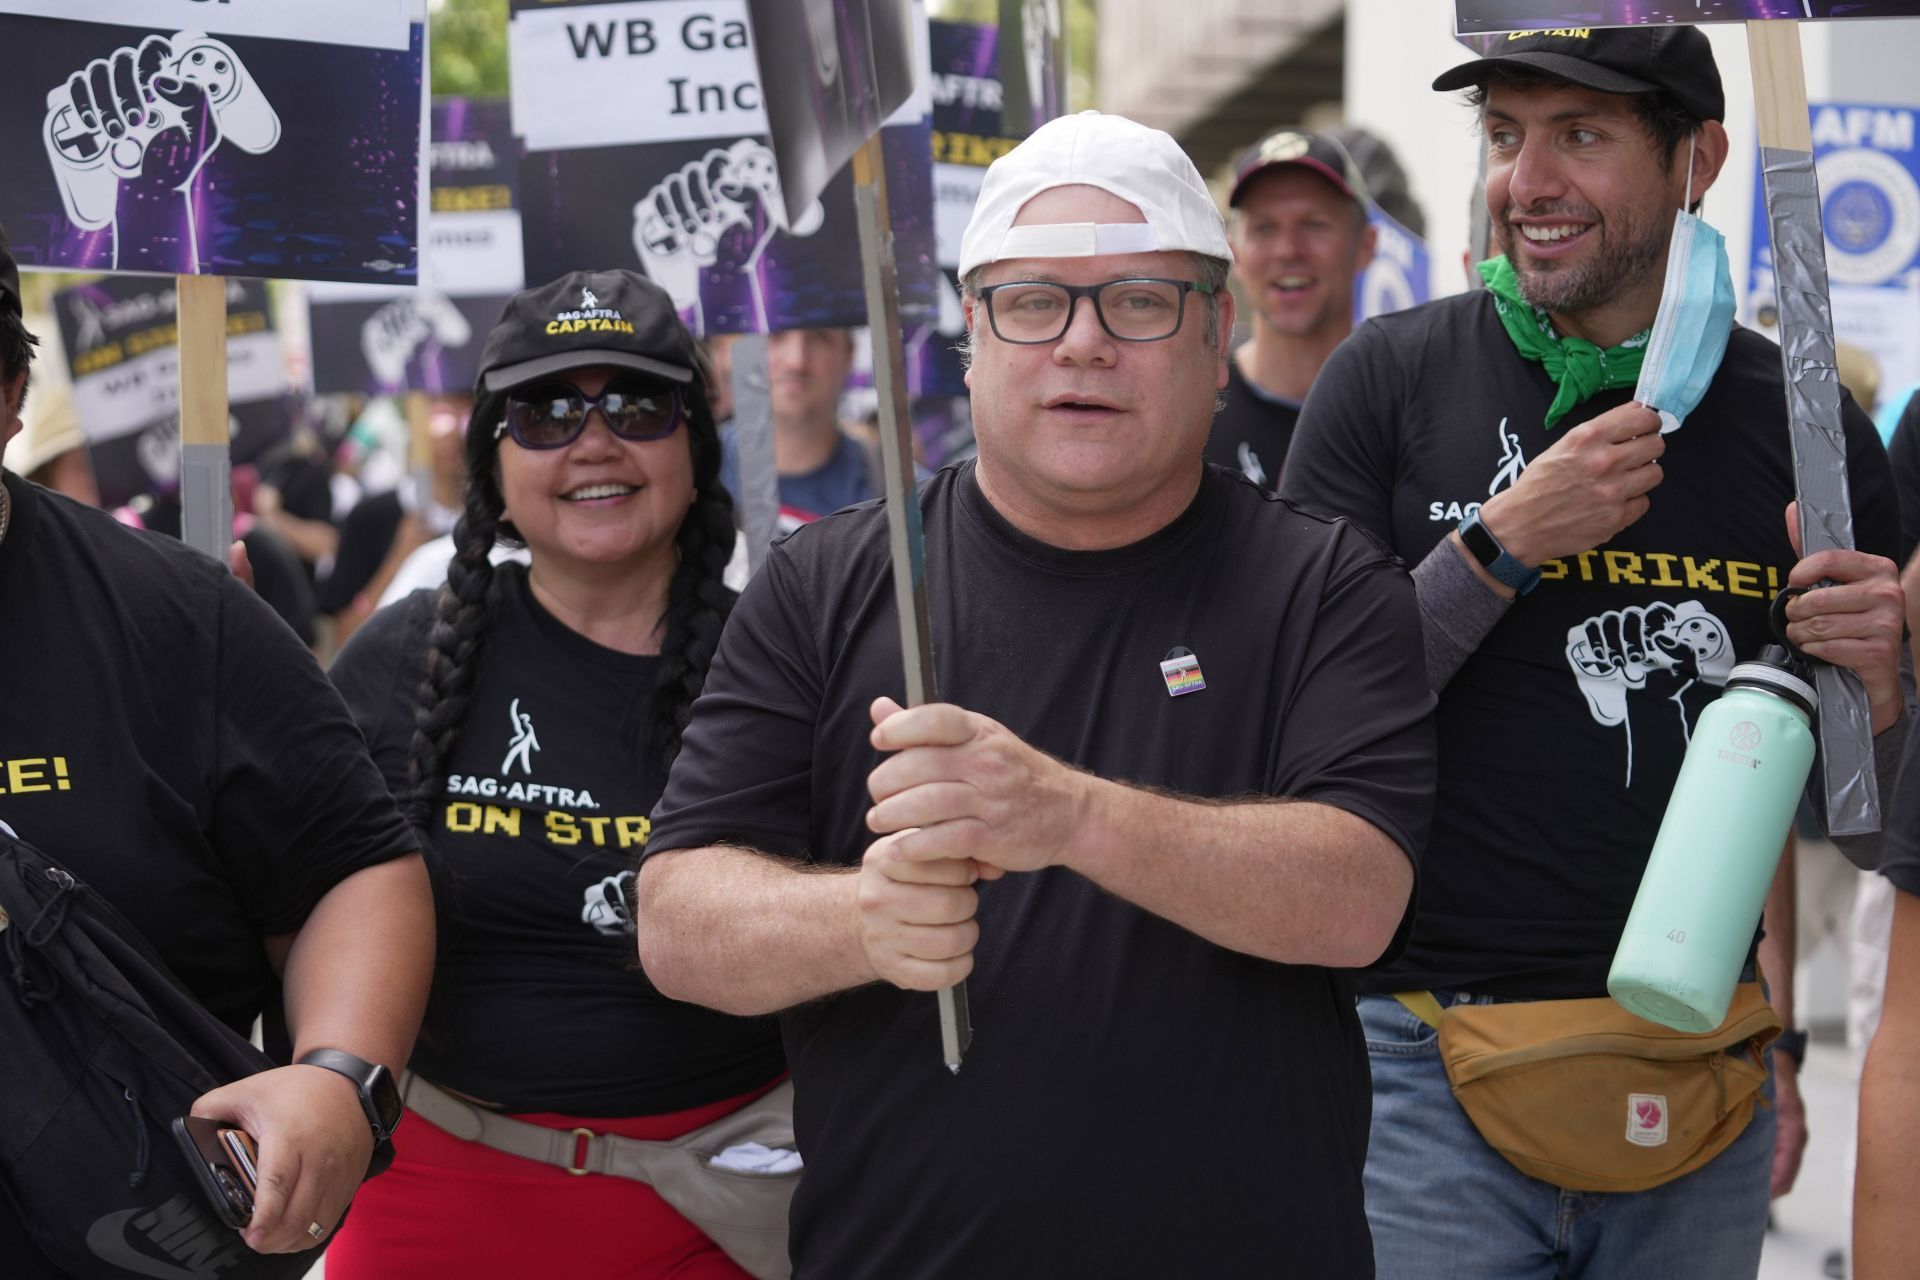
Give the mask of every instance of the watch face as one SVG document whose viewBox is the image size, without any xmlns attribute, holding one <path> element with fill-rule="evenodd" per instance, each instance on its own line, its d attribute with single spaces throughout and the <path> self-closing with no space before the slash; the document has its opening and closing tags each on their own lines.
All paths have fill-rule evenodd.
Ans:
<svg viewBox="0 0 1920 1280">
<path fill-rule="evenodd" d="M 390 1136 L 399 1122 L 404 1108 L 402 1100 L 390 1073 L 384 1065 L 375 1064 L 367 1082 L 367 1095 L 378 1114 L 381 1133 Z"/>
</svg>

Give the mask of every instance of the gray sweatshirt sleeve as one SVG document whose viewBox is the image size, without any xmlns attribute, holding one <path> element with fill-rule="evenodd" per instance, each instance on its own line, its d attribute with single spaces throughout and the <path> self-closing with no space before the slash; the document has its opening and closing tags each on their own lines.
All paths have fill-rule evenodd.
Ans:
<svg viewBox="0 0 1920 1280">
<path fill-rule="evenodd" d="M 1902 716 L 1872 740 L 1882 815 L 1882 831 L 1857 835 L 1832 837 L 1833 842 L 1855 866 L 1870 872 L 1878 867 L 1881 843 L 1894 809 L 1897 784 L 1912 722 L 1917 711 L 1915 675 L 1910 647 L 1903 644 L 1900 677 L 1904 705 Z M 1806 797 L 1824 826 L 1823 799 L 1816 779 L 1810 779 Z"/>
<path fill-rule="evenodd" d="M 1428 684 L 1432 691 L 1439 694 L 1513 603 L 1494 592 L 1465 561 L 1446 537 L 1412 571 L 1422 622 Z"/>
</svg>

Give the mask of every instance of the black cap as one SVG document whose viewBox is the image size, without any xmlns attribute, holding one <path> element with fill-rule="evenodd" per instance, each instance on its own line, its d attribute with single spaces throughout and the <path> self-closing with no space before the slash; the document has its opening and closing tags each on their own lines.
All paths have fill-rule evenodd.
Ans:
<svg viewBox="0 0 1920 1280">
<path fill-rule="evenodd" d="M 1244 151 L 1236 161 L 1234 184 L 1229 199 L 1230 207 L 1237 206 L 1251 179 L 1272 169 L 1285 166 L 1299 166 L 1312 170 L 1329 181 L 1346 196 L 1365 208 L 1369 201 L 1358 167 L 1346 149 L 1333 138 L 1297 129 L 1286 129 L 1269 135 Z"/>
<path fill-rule="evenodd" d="M 10 251 L 4 227 L 0 225 L 0 308 L 17 315 L 22 314 L 22 297 L 17 265 Z"/>
<path fill-rule="evenodd" d="M 480 361 L 479 391 L 496 394 L 574 368 L 599 364 L 637 370 L 681 384 L 691 383 L 697 369 L 694 342 L 667 292 L 642 275 L 626 270 L 575 272 L 512 297 L 489 336 Z"/>
<path fill-rule="evenodd" d="M 1697 119 L 1725 121 L 1725 95 L 1708 38 L 1692 25 L 1623 28 L 1579 28 L 1524 32 L 1494 38 L 1487 56 L 1455 67 L 1433 80 L 1433 89 L 1447 91 L 1482 85 L 1502 66 L 1526 67 L 1604 93 L 1635 94 L 1664 90 Z"/>
</svg>

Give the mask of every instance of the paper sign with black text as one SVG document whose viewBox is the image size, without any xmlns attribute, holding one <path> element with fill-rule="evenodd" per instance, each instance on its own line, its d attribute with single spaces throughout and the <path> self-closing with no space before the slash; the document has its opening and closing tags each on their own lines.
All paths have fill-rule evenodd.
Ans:
<svg viewBox="0 0 1920 1280">
<path fill-rule="evenodd" d="M 622 4 L 557 4 L 513 0 L 514 129 L 522 139 L 521 202 L 526 280 L 541 283 L 573 269 L 638 268 L 667 290 L 697 333 L 754 333 L 793 328 L 855 326 L 867 318 L 850 177 L 843 172 L 795 217 L 788 217 L 760 99 L 744 0 L 630 0 Z M 931 315 L 935 304 L 930 122 L 909 103 L 882 132 L 904 312 L 914 320 Z M 637 75 L 680 95 L 640 114 L 622 97 L 605 104 L 581 93 L 581 86 L 601 84 L 610 64 L 616 81 Z M 623 116 L 616 127 L 598 119 L 603 113 Z"/>
<path fill-rule="evenodd" d="M 418 272 L 423 28 L 413 26 L 401 47 L 207 33 L 205 27 L 126 26 L 0 13 L 0 48 L 7 51 L 9 71 L 0 83 L 0 217 L 23 267 L 410 283 Z M 299 16 L 276 30 L 305 31 L 323 6 L 278 4 L 271 11 Z M 133 10 L 137 5 L 100 3 L 88 9 Z M 251 13 L 258 0 L 235 0 Z M 347 25 L 329 6 L 328 21 Z M 352 0 L 346 18 L 363 8 Z"/>
<path fill-rule="evenodd" d="M 111 507 L 141 494 L 172 492 L 179 477 L 178 412 L 180 401 L 177 310 L 172 280 L 107 277 L 56 292 L 54 306 L 71 378 L 75 413 L 88 440 L 102 500 Z M 251 461 L 285 436 L 289 423 L 287 372 L 264 285 L 257 280 L 227 280 L 228 333 L 227 352 L 232 458 L 237 464 Z"/>
</svg>

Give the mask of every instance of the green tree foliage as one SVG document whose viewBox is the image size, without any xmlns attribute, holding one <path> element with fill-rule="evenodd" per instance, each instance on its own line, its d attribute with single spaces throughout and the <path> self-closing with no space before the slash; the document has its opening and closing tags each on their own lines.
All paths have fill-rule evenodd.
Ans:
<svg viewBox="0 0 1920 1280">
<path fill-rule="evenodd" d="M 435 0 L 430 15 L 430 84 L 433 95 L 506 97 L 509 87 L 506 33 L 508 0 Z"/>
</svg>

